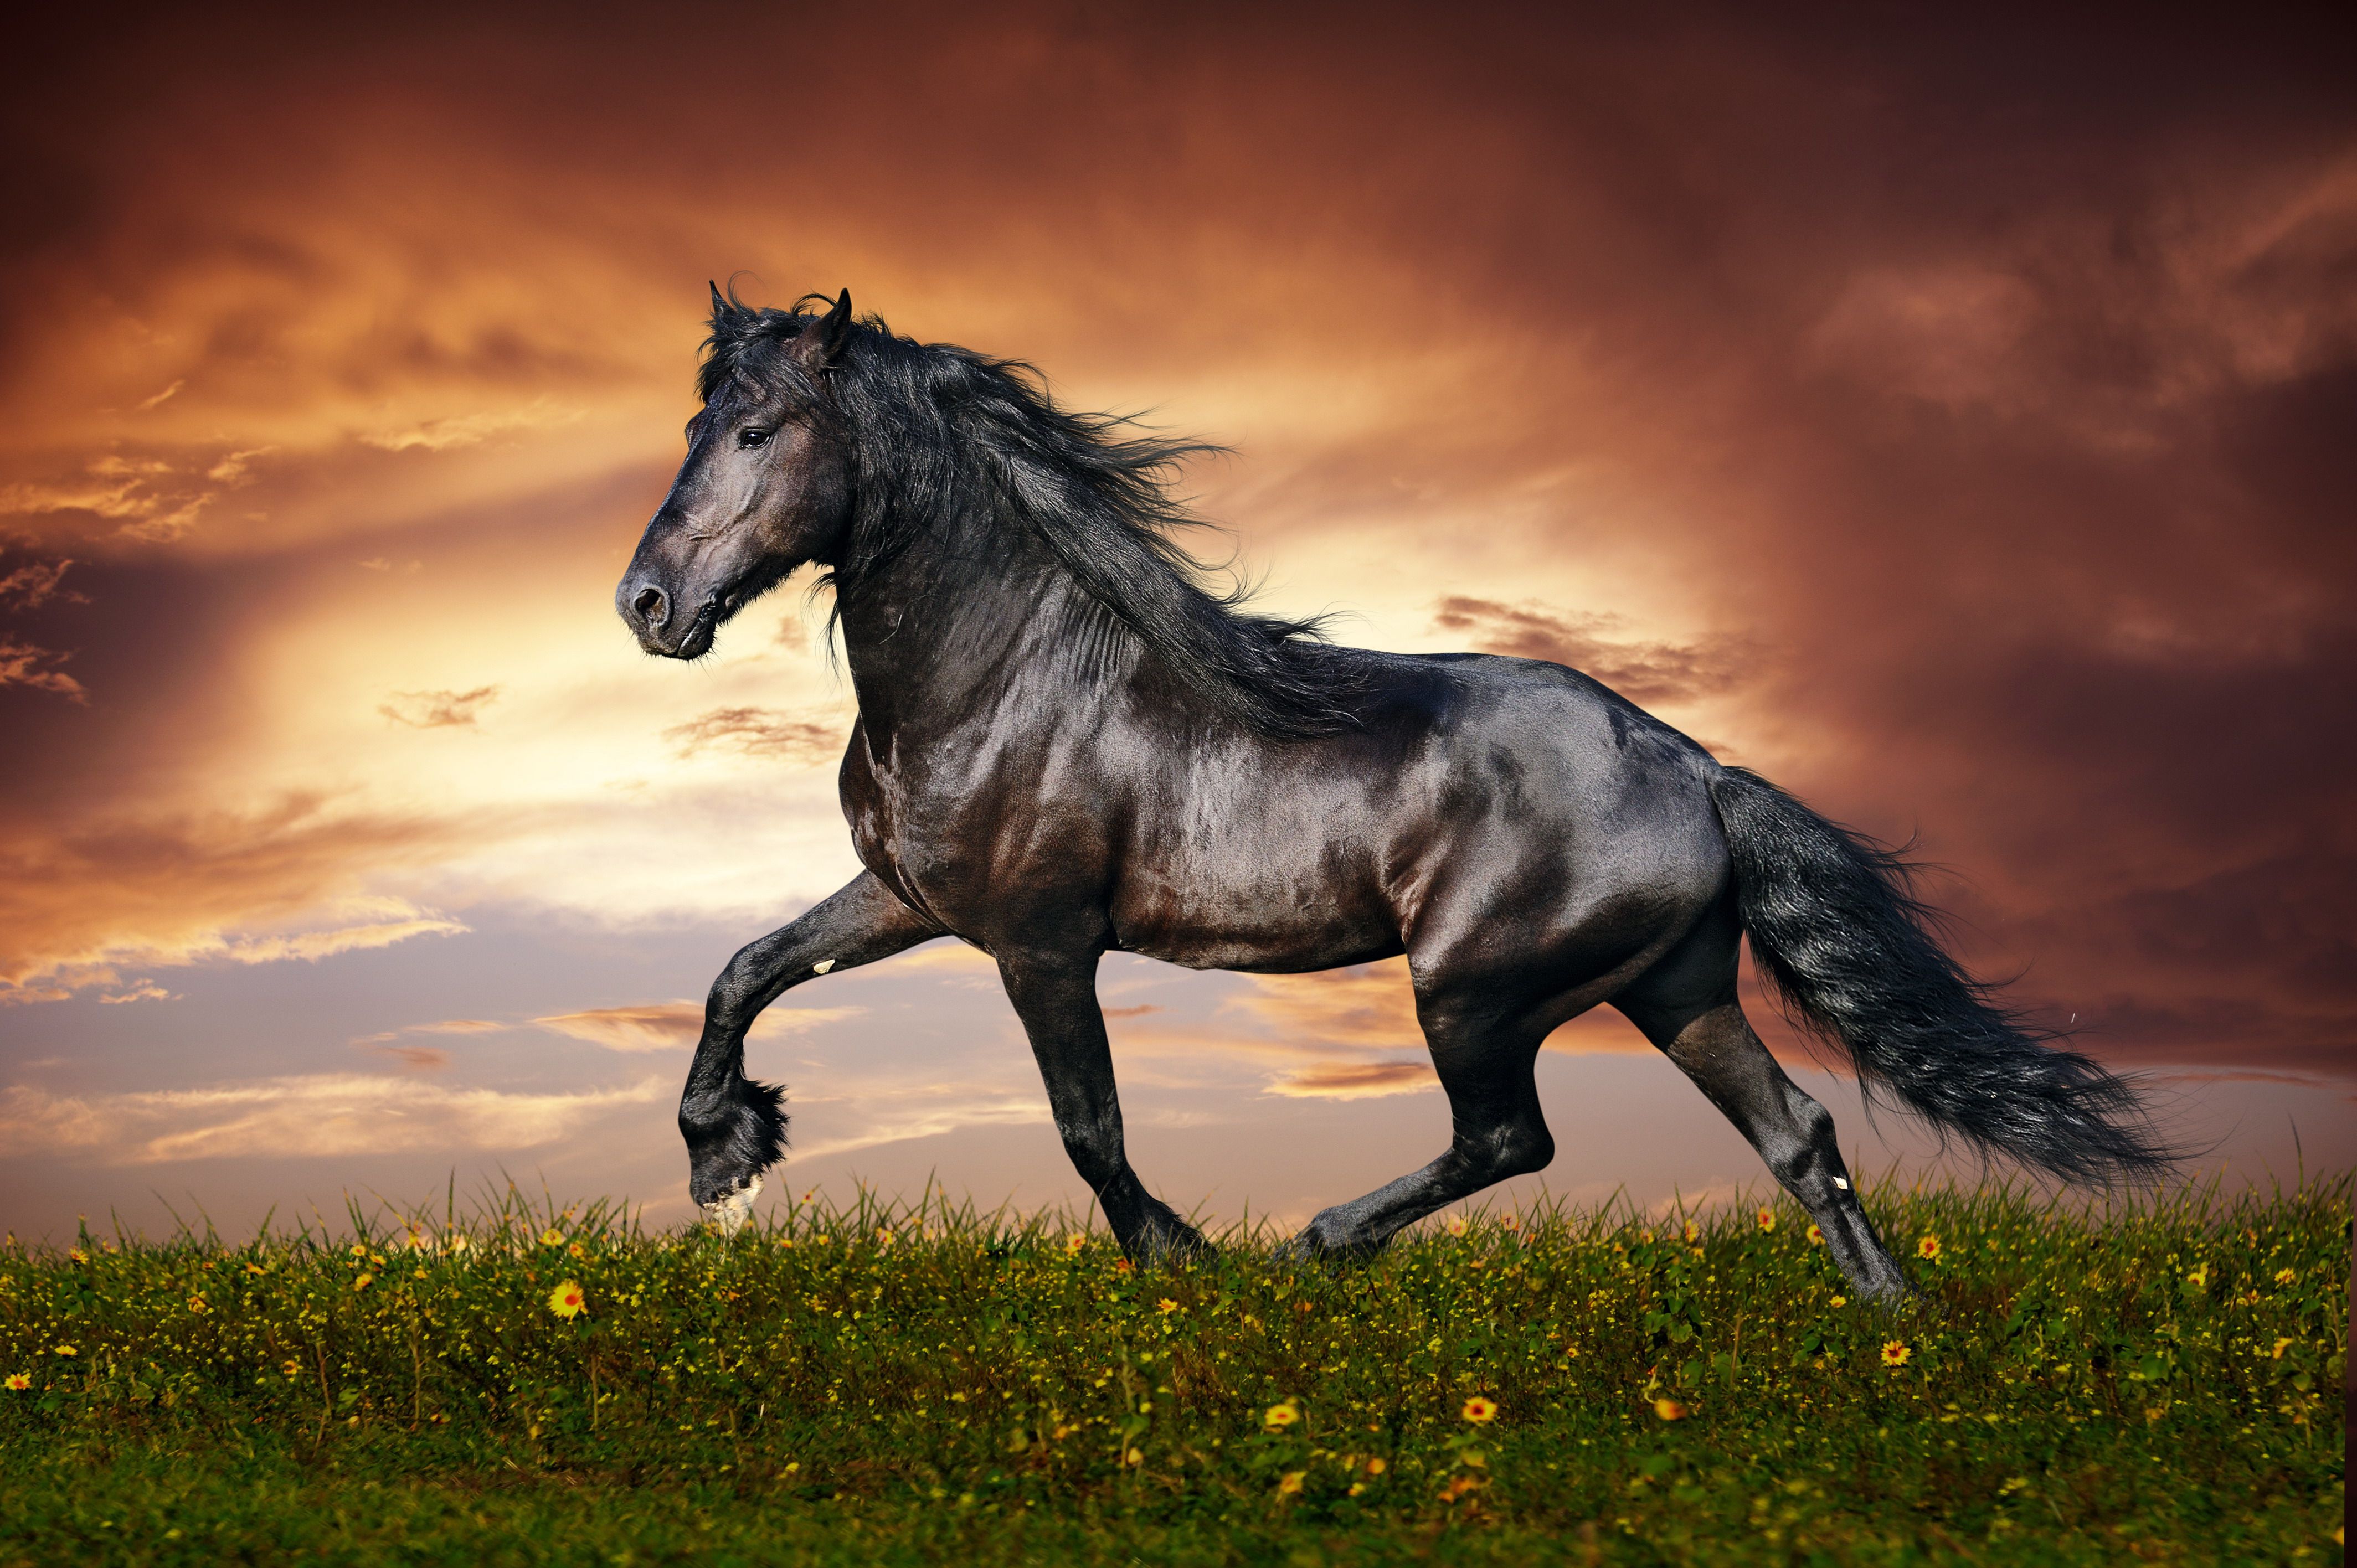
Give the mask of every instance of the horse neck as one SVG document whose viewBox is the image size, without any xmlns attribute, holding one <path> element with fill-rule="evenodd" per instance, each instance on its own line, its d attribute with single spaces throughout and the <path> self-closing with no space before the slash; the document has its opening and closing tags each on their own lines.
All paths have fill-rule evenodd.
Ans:
<svg viewBox="0 0 2357 1568">
<path fill-rule="evenodd" d="M 1119 641 L 1109 617 L 1019 521 L 979 511 L 936 521 L 889 562 L 839 591 L 838 605 L 848 661 L 864 723 L 876 737 L 907 727 L 942 728 L 991 707 L 1017 683 L 1058 682 L 1068 698 L 1079 700 L 1127 660 L 1084 657 L 1089 642 Z"/>
</svg>

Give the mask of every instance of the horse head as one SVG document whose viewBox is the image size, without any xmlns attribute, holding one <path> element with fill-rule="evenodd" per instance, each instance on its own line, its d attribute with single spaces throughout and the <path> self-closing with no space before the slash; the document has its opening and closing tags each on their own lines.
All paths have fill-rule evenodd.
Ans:
<svg viewBox="0 0 2357 1568">
<path fill-rule="evenodd" d="M 708 650 L 720 624 L 809 560 L 831 561 L 848 528 L 852 506 L 851 465 L 823 389 L 853 336 L 852 306 L 847 289 L 821 317 L 742 306 L 713 286 L 710 349 L 698 386 L 705 403 L 686 428 L 689 451 L 666 498 L 651 521 L 616 593 L 617 609 L 647 653 L 691 660 Z"/>
</svg>

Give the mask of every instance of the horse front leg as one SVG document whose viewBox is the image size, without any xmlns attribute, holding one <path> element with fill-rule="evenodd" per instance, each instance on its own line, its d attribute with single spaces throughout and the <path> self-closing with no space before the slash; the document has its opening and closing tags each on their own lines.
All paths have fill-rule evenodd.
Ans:
<svg viewBox="0 0 2357 1568">
<path fill-rule="evenodd" d="M 782 1157 L 787 1119 L 780 1108 L 783 1088 L 750 1081 L 742 1071 L 745 1036 L 760 1013 L 787 990 L 813 977 L 876 961 L 944 933 L 938 925 L 913 911 L 870 873 L 865 873 L 787 926 L 740 949 L 711 986 L 702 1034 L 683 1091 L 677 1120 L 691 1157 L 691 1195 L 711 1222 L 732 1233 L 744 1222 L 761 1187 L 761 1173 Z"/>
<path fill-rule="evenodd" d="M 1032 1045 L 1061 1140 L 1078 1173 L 1092 1190 L 1125 1252 L 1143 1262 L 1210 1251 L 1209 1242 L 1170 1208 L 1146 1192 L 1128 1162 L 1109 1041 L 1094 988 L 1095 954 L 1083 961 L 1001 957 L 1004 985 Z"/>
</svg>

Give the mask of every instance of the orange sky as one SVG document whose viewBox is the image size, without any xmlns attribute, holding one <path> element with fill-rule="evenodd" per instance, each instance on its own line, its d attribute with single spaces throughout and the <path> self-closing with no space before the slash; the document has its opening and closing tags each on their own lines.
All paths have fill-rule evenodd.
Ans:
<svg viewBox="0 0 2357 1568">
<path fill-rule="evenodd" d="M 610 586 L 677 460 L 706 277 L 772 302 L 842 285 L 899 330 L 1033 360 L 1071 405 L 1130 409 L 1235 448 L 1190 479 L 1281 610 L 1344 609 L 1351 641 L 1565 658 L 1860 827 L 1922 841 L 1971 957 L 2111 1060 L 2175 1075 L 2171 1115 L 2255 1169 L 2297 1117 L 2308 1157 L 2352 1158 L 2357 835 L 2349 823 L 2357 156 L 2344 49 L 2287 28 L 2085 37 L 1986 15 L 1889 32 L 1697 11 L 1675 25 L 1358 8 L 1267 16 L 1047 6 L 982 21 L 963 11 L 694 12 L 164 21 L 28 47 L 5 104 L 12 220 L 0 272 L 0 1220 L 37 1231 L 164 1186 L 256 1211 L 279 1194 L 437 1188 L 448 1170 L 533 1169 L 679 1208 L 684 1165 L 669 1126 L 689 999 L 732 949 L 851 875 L 831 765 L 851 710 L 800 583 L 739 619 L 701 666 L 644 660 L 610 614 Z M 1184 1207 L 1301 1212 L 1422 1162 L 1446 1134 L 1394 969 L 1276 983 L 1120 962 L 1106 976 L 1145 1176 Z M 754 1069 L 793 1081 L 802 1169 L 1051 1197 L 1071 1194 L 1025 1052 L 984 971 L 931 950 L 806 992 L 755 1041 Z M 1749 1155 L 1616 1017 L 1560 1037 L 1557 1191 L 1760 1181 Z M 1619 1122 L 1677 1131 L 1677 1157 L 1572 1122 L 1609 1086 Z"/>
</svg>

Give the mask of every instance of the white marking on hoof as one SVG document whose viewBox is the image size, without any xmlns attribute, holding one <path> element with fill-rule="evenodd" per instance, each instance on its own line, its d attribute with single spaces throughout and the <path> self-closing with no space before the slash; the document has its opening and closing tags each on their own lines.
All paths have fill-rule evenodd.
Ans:
<svg viewBox="0 0 2357 1568">
<path fill-rule="evenodd" d="M 836 961 L 831 958 L 820 961 L 813 965 L 813 973 L 822 975 L 829 972 L 835 966 Z"/>
<path fill-rule="evenodd" d="M 706 1221 L 721 1231 L 724 1236 L 732 1236 L 740 1230 L 749 1216 L 754 1201 L 763 1188 L 763 1177 L 757 1173 L 745 1187 L 703 1206 Z"/>
<path fill-rule="evenodd" d="M 1834 1184 L 1837 1188 L 1846 1191 L 1850 1189 L 1850 1183 L 1844 1177 L 1837 1176 L 1832 1178 Z"/>
</svg>

